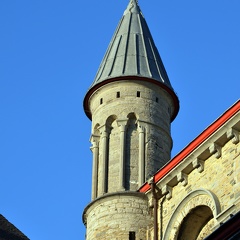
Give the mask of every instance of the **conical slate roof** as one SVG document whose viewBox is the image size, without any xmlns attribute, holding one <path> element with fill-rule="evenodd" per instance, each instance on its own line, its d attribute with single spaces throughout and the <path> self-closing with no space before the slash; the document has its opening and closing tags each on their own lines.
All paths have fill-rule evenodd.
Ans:
<svg viewBox="0 0 240 240">
<path fill-rule="evenodd" d="M 145 20 L 136 0 L 131 0 L 118 26 L 100 66 L 92 86 L 105 80 L 121 76 L 139 76 L 153 79 L 161 82 L 171 88 L 172 88 L 159 54 Z"/>
<path fill-rule="evenodd" d="M 173 96 L 176 107 L 176 112 L 175 117 L 178 111 L 178 98 L 174 92 L 161 59 L 143 15 L 137 2 L 137 0 L 130 0 L 130 1 L 124 13 L 114 34 L 99 68 L 94 81 L 85 97 L 84 104 L 85 111 L 88 117 L 91 118 L 91 114 L 88 110 L 88 103 L 87 103 L 90 92 L 91 93 L 97 88 L 109 82 L 122 80 L 123 79 L 136 79 L 154 82 L 164 88 Z"/>
</svg>

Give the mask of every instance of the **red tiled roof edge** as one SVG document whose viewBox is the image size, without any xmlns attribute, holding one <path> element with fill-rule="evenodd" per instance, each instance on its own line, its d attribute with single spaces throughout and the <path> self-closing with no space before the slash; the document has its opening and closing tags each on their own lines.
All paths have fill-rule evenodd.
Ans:
<svg viewBox="0 0 240 240">
<path fill-rule="evenodd" d="M 216 120 L 207 128 L 197 137 L 191 142 L 179 153 L 166 165 L 161 169 L 154 175 L 154 182 L 156 183 L 175 167 L 187 156 L 201 144 L 208 138 L 219 128 L 232 117 L 240 110 L 240 100 L 239 100 L 232 106 Z M 146 192 L 150 190 L 150 186 L 147 182 L 137 191 L 142 192 Z"/>
</svg>

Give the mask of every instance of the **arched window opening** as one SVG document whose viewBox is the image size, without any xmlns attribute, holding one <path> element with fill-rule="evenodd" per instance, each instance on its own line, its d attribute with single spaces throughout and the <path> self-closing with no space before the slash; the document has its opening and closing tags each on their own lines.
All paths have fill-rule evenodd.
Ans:
<svg viewBox="0 0 240 240">
<path fill-rule="evenodd" d="M 203 206 L 198 206 L 190 211 L 185 217 L 182 222 L 179 229 L 178 234 L 177 240 L 184 240 L 189 239 L 194 240 L 198 239 L 199 234 L 201 231 L 209 221 L 213 218 L 213 214 L 210 208 L 207 206 L 201 205 Z"/>
<path fill-rule="evenodd" d="M 115 192 L 118 188 L 119 184 L 116 177 L 119 173 L 119 165 L 115 163 L 120 158 L 120 154 L 118 149 L 120 144 L 119 130 L 116 119 L 117 119 L 117 116 L 113 115 L 107 119 L 106 123 L 106 127 L 109 134 L 108 143 L 108 148 L 106 153 L 107 157 L 107 162 L 106 166 L 107 170 L 106 177 L 107 175 L 107 192 Z"/>
<path fill-rule="evenodd" d="M 127 117 L 128 117 L 128 121 L 126 135 L 126 151 L 125 172 L 125 186 L 126 190 L 137 190 L 138 184 L 138 165 L 139 139 L 137 129 L 137 119 L 135 114 L 134 113 L 130 113 Z"/>
<path fill-rule="evenodd" d="M 100 132 L 99 129 L 100 125 L 98 124 L 96 124 L 93 130 L 93 134 L 97 136 L 100 136 Z"/>
</svg>

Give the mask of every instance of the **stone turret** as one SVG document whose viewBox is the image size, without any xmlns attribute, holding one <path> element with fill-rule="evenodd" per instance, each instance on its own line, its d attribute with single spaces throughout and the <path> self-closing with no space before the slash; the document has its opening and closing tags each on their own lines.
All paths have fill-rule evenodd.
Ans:
<svg viewBox="0 0 240 240">
<path fill-rule="evenodd" d="M 177 115 L 179 108 L 179 101 L 171 85 L 159 54 L 145 20 L 136 0 L 131 0 L 121 19 L 100 66 L 95 79 L 84 99 L 84 109 L 86 114 L 92 121 L 92 132 L 91 137 L 93 157 L 92 188 L 92 201 L 86 208 L 83 216 L 87 229 L 87 239 L 114 239 L 130 239 L 130 235 L 134 235 L 139 239 L 146 239 L 146 226 L 150 224 L 151 218 L 148 212 L 148 202 L 145 195 L 137 192 L 139 187 L 160 168 L 170 160 L 170 154 L 172 146 L 172 140 L 170 132 L 170 123 Z"/>
</svg>

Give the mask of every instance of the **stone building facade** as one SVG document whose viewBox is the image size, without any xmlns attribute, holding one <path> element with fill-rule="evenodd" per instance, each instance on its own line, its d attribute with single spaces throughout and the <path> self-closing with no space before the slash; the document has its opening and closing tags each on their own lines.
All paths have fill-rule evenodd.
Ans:
<svg viewBox="0 0 240 240">
<path fill-rule="evenodd" d="M 122 17 L 97 73 L 95 80 L 86 94 L 84 101 L 84 109 L 86 114 L 92 121 L 91 137 L 93 158 L 92 183 L 92 200 L 83 212 L 83 221 L 87 228 L 86 239 L 91 240 L 97 239 L 106 240 L 152 240 L 203 239 L 234 215 L 240 211 L 240 153 L 239 137 L 240 125 L 239 100 L 175 157 L 170 159 L 172 144 L 170 126 L 179 111 L 179 102 L 169 80 L 160 56 L 139 6 L 136 0 L 130 0 L 129 4 Z"/>
</svg>

